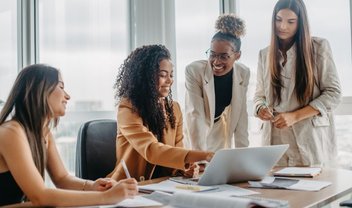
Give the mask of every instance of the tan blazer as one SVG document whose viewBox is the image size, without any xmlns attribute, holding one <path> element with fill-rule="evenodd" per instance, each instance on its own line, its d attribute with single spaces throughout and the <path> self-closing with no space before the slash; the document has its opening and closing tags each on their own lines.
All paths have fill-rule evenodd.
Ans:
<svg viewBox="0 0 352 208">
<path fill-rule="evenodd" d="M 341 101 L 341 88 L 336 68 L 334 63 L 330 46 L 327 40 L 321 38 L 313 37 L 314 56 L 316 63 L 316 67 L 314 73 L 315 79 L 315 83 L 312 101 L 308 104 L 320 112 L 320 114 L 301 121 L 292 126 L 296 139 L 297 145 L 303 161 L 303 165 L 318 165 L 333 166 L 337 150 L 335 130 L 335 126 L 332 113 Z M 270 73 L 268 67 L 268 57 L 269 49 L 268 47 L 260 51 L 259 58 L 257 76 L 257 85 L 254 99 L 255 117 L 259 107 L 266 100 L 269 106 L 273 106 L 272 91 L 270 80 Z M 263 122 L 263 145 L 271 145 L 271 122 Z"/>
<path fill-rule="evenodd" d="M 117 161 L 115 169 L 107 176 L 117 180 L 124 179 L 126 176 L 120 163 L 120 159 L 124 159 L 128 168 L 130 175 L 138 181 L 146 179 L 151 179 L 156 165 L 172 168 L 168 171 L 171 175 L 172 169 L 179 169 L 183 170 L 185 166 L 184 160 L 189 150 L 183 148 L 182 115 L 179 104 L 177 102 L 173 102 L 173 108 L 176 120 L 176 125 L 174 130 L 168 124 L 168 130 L 164 130 L 164 137 L 160 143 L 152 132 L 144 125 L 141 117 L 137 113 L 132 111 L 132 104 L 127 99 L 122 99 L 118 107 L 118 116 L 117 114 L 118 127 L 116 147 L 116 153 Z"/>
<path fill-rule="evenodd" d="M 221 148 L 244 147 L 248 146 L 248 116 L 246 103 L 247 99 L 246 95 L 248 87 L 250 72 L 248 68 L 242 64 L 235 62 L 234 67 L 233 77 L 232 98 L 231 103 L 226 109 L 226 114 L 221 125 L 223 125 L 224 135 L 225 139 L 220 136 L 216 137 L 217 134 L 211 131 L 214 131 L 215 99 L 214 79 L 211 66 L 207 60 L 200 60 L 192 63 L 186 67 L 185 78 L 186 76 L 186 95 L 185 99 L 186 123 L 186 128 L 187 136 L 191 143 L 193 149 L 202 150 L 206 150 L 217 151 L 213 147 L 209 146 L 206 141 L 211 140 L 225 140 L 226 145 Z M 211 136 L 213 138 L 207 138 Z"/>
</svg>

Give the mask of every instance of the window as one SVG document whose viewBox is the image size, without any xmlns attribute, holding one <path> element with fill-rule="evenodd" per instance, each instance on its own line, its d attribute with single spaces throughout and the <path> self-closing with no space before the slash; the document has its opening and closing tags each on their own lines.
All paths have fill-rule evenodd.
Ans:
<svg viewBox="0 0 352 208">
<path fill-rule="evenodd" d="M 0 35 L 0 88 L 0 110 L 3 103 L 7 98 L 10 90 L 17 75 L 17 13 L 17 5 L 16 1 L 10 0 L 2 0 L 0 3 L 0 26 L 1 30 Z"/>
<path fill-rule="evenodd" d="M 184 107 L 185 87 L 185 67 L 192 62 L 201 59 L 207 59 L 205 52 L 210 46 L 211 37 L 215 34 L 215 22 L 219 15 L 220 8 L 219 7 L 219 1 L 209 0 L 194 0 L 190 1 L 186 0 L 175 0 L 176 40 L 176 48 L 177 64 L 176 68 L 178 100 L 182 108 Z M 196 11 L 197 15 L 194 15 Z"/>
<path fill-rule="evenodd" d="M 113 85 L 117 74 L 117 70 L 127 56 L 128 33 L 127 26 L 127 1 L 101 0 L 68 0 L 42 1 L 39 1 L 39 62 L 49 64 L 60 69 L 65 83 L 65 87 L 71 98 L 68 104 L 66 116 L 62 118 L 56 135 L 58 147 L 65 164 L 69 171 L 74 172 L 74 163 L 72 158 L 75 158 L 75 145 L 79 126 L 84 122 L 88 120 L 100 118 L 116 118 Z"/>
</svg>

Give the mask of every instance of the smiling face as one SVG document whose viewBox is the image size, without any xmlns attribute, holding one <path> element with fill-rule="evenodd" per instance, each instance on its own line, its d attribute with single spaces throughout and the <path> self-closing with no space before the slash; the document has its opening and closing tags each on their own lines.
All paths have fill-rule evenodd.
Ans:
<svg viewBox="0 0 352 208">
<path fill-rule="evenodd" d="M 52 112 L 54 117 L 57 117 L 65 115 L 65 113 L 67 102 L 70 98 L 70 97 L 66 92 L 64 89 L 64 81 L 63 83 L 60 73 L 59 76 L 59 81 L 55 88 L 51 93 L 48 98 L 48 104 Z"/>
<path fill-rule="evenodd" d="M 240 52 L 233 51 L 236 50 L 232 46 L 228 41 L 220 40 L 213 40 L 211 44 L 211 47 L 209 51 L 208 50 L 209 56 L 208 54 L 209 59 L 208 60 L 212 68 L 214 76 L 221 76 L 226 74 L 232 70 L 234 62 L 240 58 Z"/>
<path fill-rule="evenodd" d="M 291 42 L 295 35 L 298 29 L 298 18 L 297 16 L 292 10 L 288 9 L 281 9 L 276 15 L 275 20 L 276 34 L 282 42 Z"/>
<path fill-rule="evenodd" d="M 166 97 L 169 95 L 173 81 L 173 66 L 172 62 L 168 59 L 164 59 L 159 63 L 158 82 L 158 88 L 159 96 L 162 97 Z"/>
</svg>

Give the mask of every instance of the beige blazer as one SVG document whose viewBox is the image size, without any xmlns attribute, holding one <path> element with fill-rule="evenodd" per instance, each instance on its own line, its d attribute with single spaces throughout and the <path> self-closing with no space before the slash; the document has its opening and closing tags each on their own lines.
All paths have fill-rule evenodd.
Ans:
<svg viewBox="0 0 352 208">
<path fill-rule="evenodd" d="M 315 79 L 315 83 L 313 95 L 313 100 L 308 104 L 320 112 L 320 114 L 301 121 L 292 126 L 296 139 L 297 145 L 303 161 L 303 165 L 318 165 L 333 166 L 337 150 L 335 128 L 332 111 L 337 107 L 341 100 L 341 88 L 336 68 L 334 63 L 330 46 L 327 40 L 321 38 L 313 37 L 314 56 L 316 63 L 316 67 L 314 73 Z M 260 51 L 258 65 L 256 90 L 254 99 L 255 117 L 259 107 L 266 101 L 271 106 L 273 106 L 272 91 L 270 80 L 270 73 L 268 67 L 268 61 L 269 49 L 268 47 Z M 264 122 L 262 136 L 264 145 L 271 145 L 271 122 Z"/>
<path fill-rule="evenodd" d="M 192 63 L 186 67 L 185 75 L 186 79 L 186 98 L 185 96 L 186 130 L 187 136 L 191 143 L 193 149 L 202 150 L 217 150 L 207 145 L 207 140 L 226 140 L 225 144 L 229 145 L 222 148 L 240 147 L 244 147 L 248 146 L 248 116 L 246 103 L 247 99 L 246 95 L 248 87 L 250 72 L 248 68 L 242 64 L 235 62 L 234 66 L 232 94 L 231 104 L 226 108 L 226 115 L 224 118 L 223 127 L 225 138 L 217 137 L 219 138 L 207 138 L 211 135 L 217 135 L 212 132 L 214 130 L 215 98 L 214 79 L 212 69 L 208 61 L 206 60 L 200 60 Z"/>
<path fill-rule="evenodd" d="M 173 102 L 173 108 L 176 120 L 176 125 L 174 130 L 168 125 L 168 130 L 164 130 L 164 137 L 162 138 L 162 142 L 159 142 L 152 132 L 144 125 L 141 117 L 136 112 L 132 111 L 132 104 L 127 99 L 122 99 L 118 107 L 118 116 L 117 114 L 118 127 L 116 147 L 116 153 L 117 161 L 115 169 L 107 176 L 117 180 L 124 179 L 126 176 L 120 163 L 120 159 L 124 159 L 128 168 L 130 175 L 138 181 L 141 181 L 151 179 L 156 166 L 157 165 L 170 169 L 163 169 L 163 173 L 169 173 L 170 176 L 174 168 L 184 170 L 185 166 L 184 160 L 189 151 L 189 150 L 183 148 L 183 128 L 182 115 L 179 104 L 177 102 Z"/>
</svg>

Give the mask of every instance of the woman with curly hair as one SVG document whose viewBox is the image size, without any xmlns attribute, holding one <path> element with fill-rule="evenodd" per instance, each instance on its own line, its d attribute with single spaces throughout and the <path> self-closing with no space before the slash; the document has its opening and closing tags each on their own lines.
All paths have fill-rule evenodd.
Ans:
<svg viewBox="0 0 352 208">
<path fill-rule="evenodd" d="M 63 81 L 59 71 L 53 67 L 41 64 L 35 64 L 25 68 L 19 73 L 6 102 L 0 114 L 0 206 L 22 202 L 27 199 L 34 207 L 41 206 L 82 206 L 108 204 L 113 204 L 128 198 L 132 197 L 138 193 L 137 182 L 133 179 L 128 179 L 117 182 L 108 178 L 94 181 L 81 179 L 70 175 L 65 168 L 59 156 L 55 141 L 51 131 L 51 127 L 56 127 L 59 117 L 65 115 L 66 105 L 70 97 L 65 90 Z M 46 187 L 44 180 L 46 169 L 52 181 L 59 188 L 54 188 Z M 17 204 L 17 207 L 24 207 L 24 204 Z"/>
<path fill-rule="evenodd" d="M 163 45 L 149 45 L 135 49 L 126 59 L 121 67 L 115 83 L 116 92 L 115 97 L 118 102 L 118 132 L 116 145 L 117 159 L 116 168 L 109 176 L 117 180 L 125 178 L 126 176 L 120 162 L 122 158 L 125 161 L 132 177 L 140 181 L 147 179 L 173 175 L 177 172 L 181 172 L 186 176 L 193 176 L 194 166 L 186 171 L 183 171 L 195 162 L 205 160 L 210 161 L 213 155 L 212 152 L 195 151 L 189 150 L 183 148 L 183 128 L 182 115 L 179 104 L 172 100 L 171 91 L 171 87 L 173 83 L 173 68 L 169 51 Z"/>
<path fill-rule="evenodd" d="M 336 141 L 332 111 L 336 108 L 341 98 L 341 92 L 339 80 L 328 41 L 322 38 L 311 37 L 310 33 L 306 8 L 302 0 L 279 0 L 275 5 L 272 17 L 272 32 L 270 46 L 260 51 L 259 56 L 256 91 L 254 100 L 256 116 L 264 121 L 263 132 L 263 143 L 267 145 L 274 144 L 290 144 L 289 148 L 279 162 L 279 166 L 311 166 L 322 165 L 327 166 L 334 165 L 336 153 Z"/>
<path fill-rule="evenodd" d="M 242 64 L 237 62 L 241 55 L 241 41 L 240 37 L 244 34 L 245 26 L 243 20 L 231 14 L 219 16 L 216 25 L 217 33 L 212 37 L 210 49 L 206 52 L 208 56 L 208 60 L 202 60 L 196 61 L 188 65 L 185 72 L 186 82 L 186 104 L 185 108 L 186 112 L 186 125 L 187 135 L 190 140 L 193 149 L 215 151 L 222 148 L 243 147 L 248 147 L 248 118 L 246 102 L 246 96 L 249 82 L 250 72 L 248 68 Z"/>
</svg>

